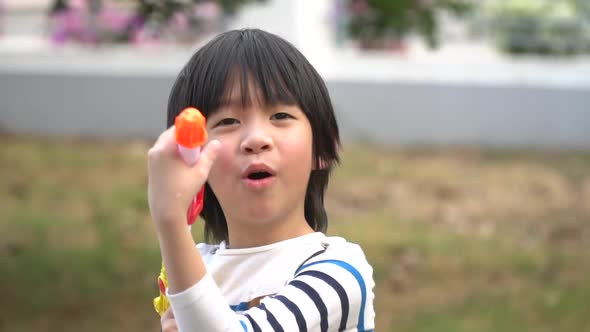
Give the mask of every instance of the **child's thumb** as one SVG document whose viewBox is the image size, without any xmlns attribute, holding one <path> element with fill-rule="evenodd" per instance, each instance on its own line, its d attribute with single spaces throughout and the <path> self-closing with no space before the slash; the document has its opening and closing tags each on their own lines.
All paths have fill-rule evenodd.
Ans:
<svg viewBox="0 0 590 332">
<path fill-rule="evenodd" d="M 198 177 L 204 182 L 206 181 L 212 166 L 216 160 L 221 144 L 221 142 L 217 140 L 212 140 L 206 145 L 202 151 L 197 167 Z"/>
</svg>

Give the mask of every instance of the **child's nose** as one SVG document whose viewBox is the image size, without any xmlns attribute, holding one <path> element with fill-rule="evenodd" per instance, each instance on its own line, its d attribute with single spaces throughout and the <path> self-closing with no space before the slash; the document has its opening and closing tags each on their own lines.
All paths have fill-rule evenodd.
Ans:
<svg viewBox="0 0 590 332">
<path fill-rule="evenodd" d="M 272 149 L 272 140 L 270 136 L 265 133 L 261 130 L 254 130 L 249 133 L 243 140 L 241 144 L 241 149 L 244 153 L 251 154 L 257 154 L 262 152 L 267 151 Z"/>
</svg>

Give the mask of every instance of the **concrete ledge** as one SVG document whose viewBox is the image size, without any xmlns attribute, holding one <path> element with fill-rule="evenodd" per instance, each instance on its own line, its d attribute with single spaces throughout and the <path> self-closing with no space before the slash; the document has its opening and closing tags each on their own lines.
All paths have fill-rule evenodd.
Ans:
<svg viewBox="0 0 590 332">
<path fill-rule="evenodd" d="M 360 139 L 386 144 L 442 144 L 489 145 L 503 147 L 568 148 L 590 148 L 590 87 L 556 88 L 490 84 L 483 86 L 454 84 L 393 81 L 366 82 L 328 79 L 327 83 L 336 109 L 343 137 L 347 141 Z M 87 73 L 68 74 L 16 70 L 0 72 L 0 129 L 5 132 L 30 135 L 53 136 L 79 135 L 85 137 L 140 137 L 155 138 L 165 128 L 165 113 L 168 95 L 176 74 L 172 72 L 136 75 L 131 74 Z"/>
</svg>

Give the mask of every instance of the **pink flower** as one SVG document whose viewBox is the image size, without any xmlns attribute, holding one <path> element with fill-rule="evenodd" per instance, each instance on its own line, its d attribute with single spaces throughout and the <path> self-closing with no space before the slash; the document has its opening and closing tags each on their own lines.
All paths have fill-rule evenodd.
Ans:
<svg viewBox="0 0 590 332">
<path fill-rule="evenodd" d="M 194 14 L 197 18 L 210 19 L 214 19 L 222 15 L 222 10 L 220 6 L 215 2 L 211 1 L 203 2 L 197 3 L 194 7 Z"/>
<path fill-rule="evenodd" d="M 172 27 L 177 30 L 185 30 L 189 27 L 189 23 L 187 15 L 182 12 L 177 12 L 173 15 L 172 20 Z"/>
<path fill-rule="evenodd" d="M 98 23 L 101 28 L 114 32 L 123 32 L 128 26 L 130 21 L 129 16 L 110 8 L 104 8 L 100 13 L 98 19 Z"/>
<path fill-rule="evenodd" d="M 70 0 L 69 6 L 70 8 L 80 10 L 86 10 L 88 9 L 88 5 L 87 0 L 72 0 L 71 2 Z"/>
<path fill-rule="evenodd" d="M 52 27 L 52 40 L 56 43 L 61 44 L 71 39 L 75 39 L 82 35 L 86 27 L 81 12 L 78 10 L 69 9 L 55 14 L 50 18 Z"/>
<path fill-rule="evenodd" d="M 159 43 L 158 37 L 144 25 L 134 31 L 132 35 L 132 41 L 134 45 L 139 46 L 150 48 L 158 47 Z"/>
<path fill-rule="evenodd" d="M 365 0 L 352 0 L 350 6 L 351 13 L 356 16 L 360 16 L 368 12 L 369 8 L 368 2 Z"/>
</svg>

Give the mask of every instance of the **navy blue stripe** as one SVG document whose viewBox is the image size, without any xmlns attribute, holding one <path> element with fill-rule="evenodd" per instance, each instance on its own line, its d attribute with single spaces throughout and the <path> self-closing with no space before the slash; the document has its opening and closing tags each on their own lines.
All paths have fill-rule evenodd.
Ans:
<svg viewBox="0 0 590 332">
<path fill-rule="evenodd" d="M 284 296 L 280 295 L 273 297 L 283 303 L 293 314 L 294 315 L 300 332 L 307 332 L 307 328 L 305 319 L 302 313 L 298 307 L 291 301 Z"/>
<path fill-rule="evenodd" d="M 327 248 L 328 247 L 324 248 L 323 249 L 316 252 L 310 256 L 299 265 L 295 271 L 299 271 L 303 265 L 305 265 L 308 261 L 317 256 L 325 252 L 326 252 Z"/>
<path fill-rule="evenodd" d="M 364 318 L 367 293 L 366 285 L 362 276 L 358 270 L 348 263 L 340 260 L 321 260 L 323 261 L 318 261 L 307 264 L 300 268 L 301 271 L 306 268 L 317 264 L 328 263 L 334 264 L 341 267 L 345 269 L 353 275 L 357 281 L 359 285 L 361 293 L 361 303 L 359 315 L 358 326 L 357 324 L 358 331 L 364 331 Z"/>
<path fill-rule="evenodd" d="M 336 292 L 340 300 L 341 306 L 341 319 L 338 331 L 342 331 L 346 329 L 346 324 L 348 319 L 349 311 L 349 300 L 345 290 L 341 284 L 332 277 L 324 272 L 313 270 L 308 270 L 310 271 L 305 271 L 298 274 L 297 277 L 306 275 L 317 278 L 325 282 L 333 288 Z"/>
<path fill-rule="evenodd" d="M 253 331 L 256 332 L 262 332 L 261 328 L 259 326 L 252 318 L 249 314 L 244 314 L 244 315 L 249 321 L 253 328 Z"/>
<path fill-rule="evenodd" d="M 234 312 L 239 311 L 245 311 L 249 309 L 249 303 L 247 302 L 242 302 L 236 305 L 230 305 L 230 310 L 231 308 Z"/>
<path fill-rule="evenodd" d="M 328 313 L 327 309 L 319 294 L 312 287 L 305 283 L 299 280 L 293 280 L 289 284 L 301 290 L 309 296 L 316 306 L 319 312 L 320 316 L 320 328 L 321 332 L 327 332 L 328 328 L 328 323 L 327 319 Z"/>
<path fill-rule="evenodd" d="M 266 307 L 263 302 L 257 307 L 265 311 L 267 316 L 267 319 L 269 323 L 275 332 L 284 332 L 284 330 L 275 317 Z"/>
</svg>

